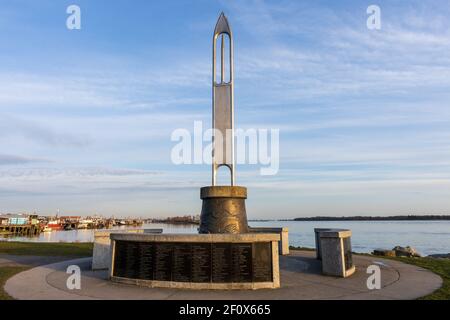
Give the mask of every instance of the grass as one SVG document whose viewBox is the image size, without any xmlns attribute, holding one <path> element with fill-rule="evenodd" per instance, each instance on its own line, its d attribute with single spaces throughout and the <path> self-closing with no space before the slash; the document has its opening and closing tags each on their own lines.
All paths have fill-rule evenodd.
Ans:
<svg viewBox="0 0 450 320">
<path fill-rule="evenodd" d="M 419 298 L 421 300 L 450 300 L 450 259 L 443 259 L 423 257 L 423 258 L 392 257 L 385 257 L 375 256 L 380 258 L 394 260 L 418 266 L 429 270 L 438 275 L 443 279 L 443 283 L 441 288 L 426 296 Z M 290 250 L 301 250 L 314 251 L 315 249 L 311 248 L 307 248 L 290 246 Z M 364 255 L 373 256 L 369 254 L 362 254 Z"/>
<path fill-rule="evenodd" d="M 21 242 L 0 242 L 0 254 L 21 255 L 46 256 L 91 256 L 93 248 L 93 243 L 43 243 Z"/>
<path fill-rule="evenodd" d="M 0 300 L 13 300 L 13 298 L 8 295 L 4 290 L 4 286 L 6 282 L 8 279 L 16 274 L 26 270 L 30 268 L 31 267 L 19 266 L 7 266 L 5 267 L 0 267 Z"/>
<path fill-rule="evenodd" d="M 36 243 L 14 242 L 0 242 L 0 254 L 40 256 L 69 256 L 73 257 L 78 256 L 92 256 L 93 243 Z M 0 300 L 9 300 L 13 299 L 4 291 L 4 286 L 7 280 L 8 279 L 16 274 L 31 268 L 26 266 L 4 266 L 0 268 Z"/>
</svg>

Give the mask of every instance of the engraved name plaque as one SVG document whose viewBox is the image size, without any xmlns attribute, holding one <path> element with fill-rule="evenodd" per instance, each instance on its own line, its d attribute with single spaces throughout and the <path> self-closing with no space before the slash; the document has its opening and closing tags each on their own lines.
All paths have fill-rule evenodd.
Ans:
<svg viewBox="0 0 450 320">
<path fill-rule="evenodd" d="M 215 283 L 272 282 L 272 250 L 270 242 L 245 243 L 194 243 L 158 242 L 115 241 L 113 276 L 133 279 L 184 282 Z"/>
</svg>

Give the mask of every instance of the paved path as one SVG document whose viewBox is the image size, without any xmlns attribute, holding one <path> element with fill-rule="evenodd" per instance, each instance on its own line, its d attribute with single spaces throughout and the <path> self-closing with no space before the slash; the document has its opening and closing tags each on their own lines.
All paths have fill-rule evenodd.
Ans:
<svg viewBox="0 0 450 320">
<path fill-rule="evenodd" d="M 357 270 L 355 274 L 346 279 L 324 276 L 320 274 L 320 263 L 314 259 L 314 252 L 300 251 L 292 251 L 291 255 L 280 258 L 281 282 L 282 287 L 278 289 L 246 290 L 235 291 L 229 290 L 195 290 L 146 288 L 114 283 L 107 280 L 107 272 L 103 271 L 90 272 L 91 258 L 87 258 L 61 262 L 35 268 L 18 274 L 7 281 L 5 288 L 8 294 L 17 299 L 174 299 L 178 300 L 191 299 L 195 300 L 222 299 L 242 300 L 249 299 L 275 300 L 280 299 L 414 299 L 431 293 L 442 285 L 442 279 L 430 271 L 411 265 L 375 257 L 355 255 L 354 260 Z M 366 284 L 367 277 L 366 268 L 372 264 L 378 264 L 381 268 L 382 289 L 378 290 L 368 290 Z M 65 273 L 66 267 L 73 264 L 78 265 L 82 270 L 81 290 L 67 290 L 66 282 L 69 275 Z"/>
<path fill-rule="evenodd" d="M 17 266 L 32 267 L 41 265 L 45 265 L 57 262 L 75 258 L 77 257 L 63 256 L 39 256 L 17 255 L 12 255 L 0 254 L 0 267 L 11 266 Z"/>
</svg>

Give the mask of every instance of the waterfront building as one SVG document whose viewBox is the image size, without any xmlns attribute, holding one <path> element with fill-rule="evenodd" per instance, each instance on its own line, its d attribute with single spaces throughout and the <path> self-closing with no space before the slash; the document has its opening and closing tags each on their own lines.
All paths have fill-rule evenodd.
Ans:
<svg viewBox="0 0 450 320">
<path fill-rule="evenodd" d="M 29 217 L 28 215 L 16 214 L 8 214 L 4 215 L 1 215 L 0 218 L 0 224 L 5 225 L 25 225 L 29 223 Z"/>
</svg>

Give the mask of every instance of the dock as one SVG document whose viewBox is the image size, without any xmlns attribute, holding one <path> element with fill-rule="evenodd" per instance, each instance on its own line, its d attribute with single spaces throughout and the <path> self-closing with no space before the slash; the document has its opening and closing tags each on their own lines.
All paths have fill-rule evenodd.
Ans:
<svg viewBox="0 0 450 320">
<path fill-rule="evenodd" d="M 5 235 L 17 235 L 30 236 L 39 235 L 41 231 L 41 229 L 39 225 L 33 224 L 27 224 L 25 225 L 0 225 L 0 234 Z"/>
</svg>

